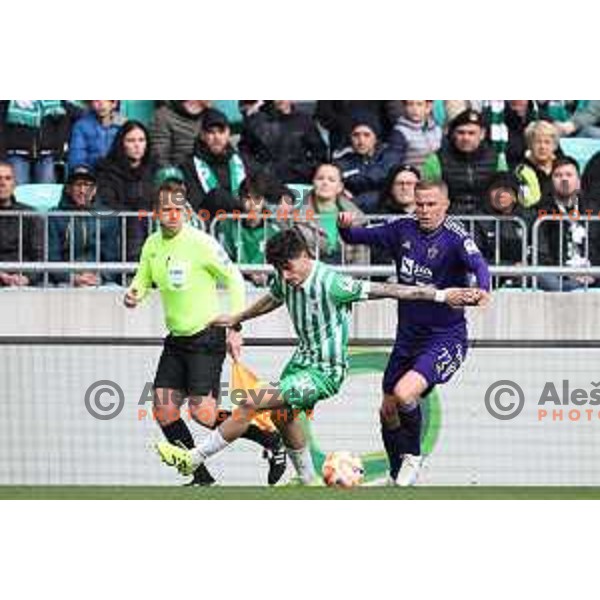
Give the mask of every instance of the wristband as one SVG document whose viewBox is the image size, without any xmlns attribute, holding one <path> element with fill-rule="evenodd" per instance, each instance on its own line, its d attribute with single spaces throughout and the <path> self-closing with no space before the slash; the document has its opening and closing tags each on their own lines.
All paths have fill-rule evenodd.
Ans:
<svg viewBox="0 0 600 600">
<path fill-rule="evenodd" d="M 436 290 L 435 293 L 434 298 L 434 302 L 441 303 L 445 303 L 446 301 L 446 291 L 444 290 Z"/>
<path fill-rule="evenodd" d="M 241 332 L 243 327 L 241 323 L 237 323 L 237 324 L 231 327 L 232 330 L 236 332 Z"/>
</svg>

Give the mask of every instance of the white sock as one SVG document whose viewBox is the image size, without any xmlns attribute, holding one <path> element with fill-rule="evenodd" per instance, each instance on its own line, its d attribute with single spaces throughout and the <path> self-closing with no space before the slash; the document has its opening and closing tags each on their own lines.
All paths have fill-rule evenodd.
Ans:
<svg viewBox="0 0 600 600">
<path fill-rule="evenodd" d="M 219 429 L 217 428 L 208 434 L 197 447 L 194 448 L 190 451 L 194 468 L 205 462 L 206 459 L 227 447 L 230 443 L 224 439 Z"/>
<path fill-rule="evenodd" d="M 310 483 L 315 477 L 315 471 L 311 455 L 307 444 L 302 450 L 287 449 L 290 458 L 296 470 L 301 481 L 306 484 Z"/>
</svg>

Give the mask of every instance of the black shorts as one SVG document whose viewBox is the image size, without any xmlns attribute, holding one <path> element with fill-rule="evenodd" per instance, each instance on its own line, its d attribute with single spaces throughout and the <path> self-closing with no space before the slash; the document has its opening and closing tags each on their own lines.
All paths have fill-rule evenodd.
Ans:
<svg viewBox="0 0 600 600">
<path fill-rule="evenodd" d="M 211 393 L 217 400 L 219 397 L 221 376 L 223 363 L 226 355 L 226 333 L 224 328 L 216 327 L 210 327 L 192 336 L 180 337 L 169 335 L 165 338 L 163 350 L 158 366 L 154 383 L 154 388 L 165 388 L 183 390 L 187 395 L 206 396 Z"/>
</svg>

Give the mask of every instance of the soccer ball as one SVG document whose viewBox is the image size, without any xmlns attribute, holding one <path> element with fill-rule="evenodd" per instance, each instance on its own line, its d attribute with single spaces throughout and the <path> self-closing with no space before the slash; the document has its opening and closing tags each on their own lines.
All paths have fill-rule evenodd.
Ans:
<svg viewBox="0 0 600 600">
<path fill-rule="evenodd" d="M 362 483 L 364 476 L 364 468 L 360 457 L 349 452 L 329 452 L 324 462 L 322 470 L 323 479 L 326 485 L 332 487 L 350 488 L 358 486 Z"/>
</svg>

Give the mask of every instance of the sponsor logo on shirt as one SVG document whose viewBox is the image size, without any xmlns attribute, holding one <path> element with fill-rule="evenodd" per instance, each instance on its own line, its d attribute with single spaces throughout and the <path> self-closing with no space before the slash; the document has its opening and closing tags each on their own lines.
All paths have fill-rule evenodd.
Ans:
<svg viewBox="0 0 600 600">
<path fill-rule="evenodd" d="M 402 257 L 401 274 L 411 277 L 413 276 L 414 264 L 414 260 L 410 258 L 406 257 Z"/>
<path fill-rule="evenodd" d="M 425 266 L 415 263 L 414 259 L 406 257 L 402 257 L 402 260 L 400 272 L 404 279 L 412 278 L 430 280 L 434 277 L 431 269 Z"/>
</svg>

